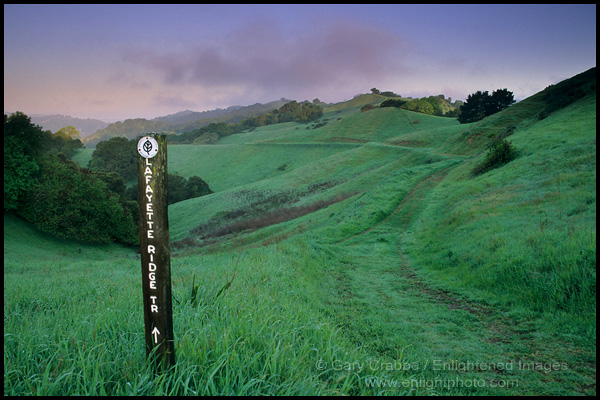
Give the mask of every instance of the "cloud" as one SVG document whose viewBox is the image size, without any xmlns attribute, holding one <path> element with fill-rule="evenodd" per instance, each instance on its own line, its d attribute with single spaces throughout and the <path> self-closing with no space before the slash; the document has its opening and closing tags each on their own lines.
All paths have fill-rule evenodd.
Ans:
<svg viewBox="0 0 600 400">
<path fill-rule="evenodd" d="M 400 38 L 384 30 L 345 21 L 314 27 L 307 26 L 305 32 L 296 36 L 285 35 L 276 23 L 267 23 L 263 21 L 234 32 L 218 42 L 189 44 L 181 51 L 162 51 L 155 49 L 130 49 L 122 53 L 122 61 L 139 69 L 151 71 L 157 74 L 162 83 L 168 86 L 197 86 L 208 89 L 221 87 L 242 86 L 247 92 L 294 93 L 314 93 L 317 88 L 336 88 L 358 82 L 367 82 L 407 72 L 407 68 L 399 60 L 410 53 Z"/>
<path fill-rule="evenodd" d="M 174 96 L 162 95 L 155 95 L 152 100 L 152 104 L 160 107 L 165 106 L 177 108 L 191 108 L 196 106 L 196 103 L 186 100 L 183 97 L 175 95 Z"/>
</svg>

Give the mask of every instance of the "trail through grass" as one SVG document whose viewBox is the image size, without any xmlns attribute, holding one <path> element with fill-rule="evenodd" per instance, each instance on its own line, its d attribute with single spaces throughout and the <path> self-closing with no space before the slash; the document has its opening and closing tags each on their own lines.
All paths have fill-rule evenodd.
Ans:
<svg viewBox="0 0 600 400">
<path fill-rule="evenodd" d="M 11 216 L 4 215 L 4 394 L 12 395 L 596 395 L 595 93 L 540 118 L 539 113 L 545 109 L 544 96 L 537 95 L 479 123 L 458 125 L 452 120 L 391 109 L 359 113 L 360 103 L 348 108 L 332 107 L 319 122 L 266 127 L 208 146 L 171 146 L 170 172 L 213 177 L 217 193 L 171 205 L 169 215 L 174 251 L 171 263 L 174 300 L 173 315 L 177 364 L 171 371 L 157 375 L 146 365 L 139 256 L 135 250 L 113 245 L 95 246 L 56 239 Z M 486 144 L 507 134 L 520 155 L 508 164 L 473 178 L 470 171 L 484 157 Z"/>
</svg>

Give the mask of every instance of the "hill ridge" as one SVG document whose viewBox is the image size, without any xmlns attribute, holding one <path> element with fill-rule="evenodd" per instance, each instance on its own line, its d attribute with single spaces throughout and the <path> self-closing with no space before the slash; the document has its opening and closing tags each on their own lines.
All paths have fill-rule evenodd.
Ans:
<svg viewBox="0 0 600 400">
<path fill-rule="evenodd" d="M 363 395 L 596 395 L 596 99 L 595 76 L 588 74 L 549 88 L 483 120 L 469 124 L 393 108 L 360 112 L 360 99 L 350 108 L 332 108 L 316 121 L 265 126 L 246 133 L 219 138 L 215 145 L 169 145 L 169 173 L 203 177 L 215 193 L 169 205 L 177 363 L 166 380 L 147 367 L 143 349 L 138 249 L 56 240 L 5 214 L 5 392 L 11 394 L 110 394 Z M 508 139 L 519 153 L 516 159 L 475 177 L 471 172 L 486 156 L 490 142 Z"/>
</svg>

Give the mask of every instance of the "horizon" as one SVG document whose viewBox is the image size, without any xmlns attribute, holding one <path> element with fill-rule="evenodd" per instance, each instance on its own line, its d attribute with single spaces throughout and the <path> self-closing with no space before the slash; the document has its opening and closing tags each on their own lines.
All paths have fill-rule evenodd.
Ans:
<svg viewBox="0 0 600 400">
<path fill-rule="evenodd" d="M 11 112 L 21 111 L 28 115 L 60 115 L 111 122 L 137 118 L 151 119 L 187 110 L 199 112 L 239 105 L 265 103 L 282 98 L 300 101 L 318 99 L 325 103 L 338 103 L 369 92 L 372 87 L 407 97 L 445 96 L 464 101 L 470 93 L 508 88 L 519 102 L 545 88 L 596 66 L 596 5 L 184 5 L 8 5 L 4 4 L 4 107 Z"/>
<path fill-rule="evenodd" d="M 163 118 L 182 113 L 200 113 L 221 110 L 225 110 L 232 107 L 241 108 L 251 106 L 255 104 L 259 104 L 261 103 L 253 103 L 251 104 L 238 105 L 238 104 L 225 107 L 218 107 L 213 109 L 196 111 L 187 109 L 167 114 L 145 119 L 150 120 L 158 118 Z M 109 123 L 122 122 L 129 119 L 137 119 L 143 117 L 128 117 L 124 119 L 111 121 L 100 120 L 96 118 L 82 117 L 78 117 L 66 114 L 61 114 L 57 113 L 51 114 L 40 114 L 34 113 L 30 114 L 24 113 L 30 117 L 62 117 L 75 118 L 85 120 L 87 119 L 92 120 L 98 120 L 102 122 Z M 346 99 L 339 102 L 331 103 L 322 103 L 329 105 L 334 105 L 340 103 L 344 103 L 353 99 Z M 16 110 L 14 111 L 4 111 L 4 113 L 9 115 L 17 112 L 21 112 L 21 110 Z M 357 97 L 363 95 L 372 94 L 370 93 L 361 93 L 354 96 Z M 298 101 L 299 100 L 281 98 L 280 100 Z M 277 101 L 278 100 L 271 100 L 261 104 L 266 104 Z M 452 103 L 457 100 L 452 99 Z M 408 99 L 413 97 L 404 97 Z"/>
</svg>

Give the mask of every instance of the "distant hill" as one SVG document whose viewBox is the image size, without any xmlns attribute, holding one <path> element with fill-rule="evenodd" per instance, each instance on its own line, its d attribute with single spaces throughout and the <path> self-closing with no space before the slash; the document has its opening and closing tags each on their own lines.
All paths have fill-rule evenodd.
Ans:
<svg viewBox="0 0 600 400">
<path fill-rule="evenodd" d="M 412 100 L 417 100 L 410 97 L 392 96 L 388 96 L 381 94 L 368 93 L 364 94 L 356 95 L 353 99 L 329 105 L 325 105 L 324 111 L 326 112 L 346 110 L 347 111 L 360 109 L 365 106 L 370 105 L 374 107 L 379 107 L 384 101 L 392 99 L 398 99 L 408 102 Z M 452 102 L 452 99 L 440 94 L 436 96 L 429 96 L 436 98 L 444 115 L 450 113 L 454 112 L 464 103 L 459 100 Z M 425 99 L 426 97 L 421 98 Z"/>
<path fill-rule="evenodd" d="M 141 118 L 135 119 L 127 119 L 124 121 L 119 121 L 111 124 L 104 128 L 97 131 L 92 135 L 84 138 L 84 144 L 89 147 L 93 147 L 98 143 L 109 139 L 116 136 L 132 139 L 138 135 L 143 133 L 154 132 L 166 132 L 171 131 L 172 126 L 166 123 L 157 121 L 151 121 Z"/>
<path fill-rule="evenodd" d="M 228 111 L 219 116 L 213 117 L 203 117 L 192 122 L 175 127 L 175 131 L 178 133 L 189 131 L 205 126 L 211 123 L 217 123 L 221 122 L 232 123 L 237 123 L 244 119 L 256 116 L 281 107 L 281 106 L 293 100 L 282 98 L 279 100 L 273 101 L 264 104 L 258 103 L 246 106 L 235 106 L 226 108 Z"/>
<path fill-rule="evenodd" d="M 53 133 L 66 126 L 74 126 L 79 131 L 82 138 L 84 138 L 93 134 L 97 131 L 106 127 L 110 124 L 109 123 L 95 119 L 85 119 L 77 118 L 66 115 L 55 114 L 53 115 L 31 115 L 31 121 L 35 124 L 42 126 L 43 129 L 52 131 Z"/>
<path fill-rule="evenodd" d="M 226 109 L 218 109 L 201 112 L 196 112 L 188 110 L 165 116 L 155 118 L 151 120 L 140 118 L 121 121 L 108 125 L 83 140 L 87 147 L 93 147 L 101 141 L 107 140 L 115 136 L 125 137 L 131 140 L 141 133 L 154 132 L 164 132 L 174 134 L 193 130 L 217 122 L 236 123 L 244 119 L 258 115 L 272 110 L 278 108 L 291 101 L 282 97 L 280 100 L 273 101 L 265 104 L 257 103 L 247 106 L 231 106 Z"/>
<path fill-rule="evenodd" d="M 234 111 L 243 107 L 238 105 L 239 106 L 231 106 L 225 109 L 218 108 L 213 110 L 199 112 L 188 110 L 183 111 L 172 114 L 165 116 L 158 117 L 151 120 L 151 121 L 155 121 L 162 122 L 172 125 L 185 125 L 202 119 L 209 118 L 215 118 L 220 116 Z"/>
</svg>

